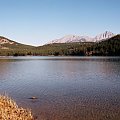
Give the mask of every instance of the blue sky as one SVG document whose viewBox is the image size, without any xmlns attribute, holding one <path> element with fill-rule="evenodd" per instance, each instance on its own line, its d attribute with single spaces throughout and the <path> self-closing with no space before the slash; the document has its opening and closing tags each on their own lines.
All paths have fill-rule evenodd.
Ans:
<svg viewBox="0 0 120 120">
<path fill-rule="evenodd" d="M 0 0 L 0 35 L 1 35 L 22 43 L 34 45 L 41 45 L 46 43 L 57 38 L 61 38 L 65 35 L 71 34 L 82 35 L 94 36 L 107 30 L 112 32 L 115 33 L 120 33 L 120 0 Z"/>
</svg>

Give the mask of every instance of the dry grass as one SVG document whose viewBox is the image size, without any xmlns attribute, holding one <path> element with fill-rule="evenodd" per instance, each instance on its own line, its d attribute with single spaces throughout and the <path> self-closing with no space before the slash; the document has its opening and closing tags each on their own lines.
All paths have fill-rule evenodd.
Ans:
<svg viewBox="0 0 120 120">
<path fill-rule="evenodd" d="M 26 109 L 20 108 L 18 106 L 13 100 L 6 96 L 0 95 L 0 120 L 33 120 L 32 114 L 31 111 Z"/>
</svg>

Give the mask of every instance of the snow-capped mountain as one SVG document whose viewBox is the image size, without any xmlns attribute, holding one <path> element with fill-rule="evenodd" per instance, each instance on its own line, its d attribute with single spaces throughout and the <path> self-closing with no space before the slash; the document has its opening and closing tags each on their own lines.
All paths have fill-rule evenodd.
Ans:
<svg viewBox="0 0 120 120">
<path fill-rule="evenodd" d="M 105 40 L 114 36 L 116 35 L 111 32 L 105 31 L 107 32 L 105 32 L 94 37 L 93 38 L 88 36 L 84 36 L 72 35 L 68 35 L 63 37 L 59 39 L 54 40 L 48 43 L 48 44 L 57 43 L 67 43 L 80 42 L 97 42 L 103 40 Z"/>
<path fill-rule="evenodd" d="M 96 36 L 93 41 L 95 42 L 108 39 L 116 35 L 111 32 L 106 31 L 106 32 L 103 33 Z"/>
<path fill-rule="evenodd" d="M 86 42 L 86 40 L 90 40 L 92 39 L 87 36 L 82 36 L 72 35 L 68 35 L 66 36 L 65 36 L 59 39 L 54 40 L 50 42 L 49 43 L 49 44 L 56 43 L 65 43 L 78 42 Z"/>
</svg>

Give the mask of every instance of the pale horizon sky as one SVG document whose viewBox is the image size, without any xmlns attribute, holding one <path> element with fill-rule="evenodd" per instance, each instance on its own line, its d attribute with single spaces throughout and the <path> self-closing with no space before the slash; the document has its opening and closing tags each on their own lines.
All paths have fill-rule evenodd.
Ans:
<svg viewBox="0 0 120 120">
<path fill-rule="evenodd" d="M 86 35 L 92 37 L 100 33 L 102 33 L 106 31 L 110 31 L 116 34 L 120 33 L 120 0 L 0 0 L 0 36 L 3 36 L 21 43 L 32 45 L 36 45 L 38 46 L 46 43 L 52 40 L 63 37 L 63 36 L 71 34 L 80 35 Z"/>
</svg>

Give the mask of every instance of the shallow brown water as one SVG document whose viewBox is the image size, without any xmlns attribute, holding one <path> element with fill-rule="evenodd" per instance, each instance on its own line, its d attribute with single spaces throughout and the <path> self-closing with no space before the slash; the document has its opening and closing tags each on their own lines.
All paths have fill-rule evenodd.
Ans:
<svg viewBox="0 0 120 120">
<path fill-rule="evenodd" d="M 0 93 L 6 92 L 10 96 L 17 101 L 17 103 L 21 106 L 32 109 L 34 114 L 38 120 L 120 120 L 120 57 L 6 57 L 0 57 Z M 28 98 L 34 96 L 39 98 L 34 100 Z"/>
</svg>

